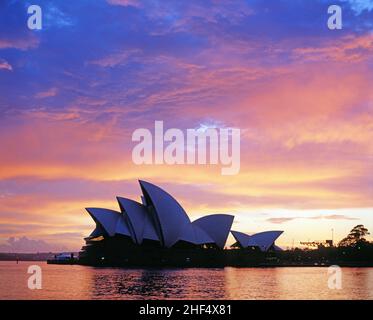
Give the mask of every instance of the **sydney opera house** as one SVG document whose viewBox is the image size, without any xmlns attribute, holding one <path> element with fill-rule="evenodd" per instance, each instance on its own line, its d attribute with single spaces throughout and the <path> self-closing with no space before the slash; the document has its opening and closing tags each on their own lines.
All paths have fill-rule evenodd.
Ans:
<svg viewBox="0 0 373 320">
<path fill-rule="evenodd" d="M 244 233 L 231 230 L 234 219 L 233 215 L 221 214 L 206 215 L 192 222 L 182 207 L 169 193 L 155 185 L 144 181 L 139 181 L 142 192 L 142 203 L 126 198 L 117 197 L 120 211 L 116 211 L 100 208 L 90 208 L 86 209 L 96 224 L 96 229 L 85 239 L 86 243 L 79 254 L 79 263 L 93 265 L 144 266 L 221 266 L 260 262 L 280 248 L 275 245 L 275 240 L 281 235 L 282 231 L 270 231 L 258 233 L 250 236 Z M 230 248 L 224 250 L 230 231 L 236 241 Z"/>
</svg>

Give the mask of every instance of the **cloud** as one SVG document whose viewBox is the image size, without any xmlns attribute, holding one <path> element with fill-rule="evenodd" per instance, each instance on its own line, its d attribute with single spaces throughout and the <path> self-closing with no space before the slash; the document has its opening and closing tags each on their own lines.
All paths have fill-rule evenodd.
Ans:
<svg viewBox="0 0 373 320">
<path fill-rule="evenodd" d="M 304 223 L 329 225 L 333 218 L 347 225 L 342 218 L 332 214 L 341 212 L 338 208 L 355 208 L 361 212 L 364 208 L 373 207 L 371 180 L 373 143 L 372 92 L 371 88 L 373 53 L 370 12 L 364 9 L 358 17 L 345 4 L 344 13 L 344 31 L 330 33 L 326 27 L 327 12 L 324 0 L 282 2 L 276 1 L 130 1 L 111 0 L 107 1 L 82 1 L 73 6 L 62 1 L 46 10 L 46 28 L 40 32 L 31 32 L 13 16 L 26 17 L 25 4 L 15 0 L 9 7 L 6 1 L 0 2 L 3 27 L 0 31 L 1 56 L 11 63 L 13 73 L 5 63 L 0 73 L 1 92 L 0 101 L 0 207 L 2 238 L 25 235 L 48 242 L 48 234 L 88 232 L 90 219 L 82 208 L 93 205 L 117 208 L 115 195 L 128 195 L 138 200 L 137 178 L 147 179 L 170 190 L 193 217 L 199 214 L 218 212 L 234 213 L 238 211 L 246 213 L 248 226 L 254 222 L 250 212 L 272 211 L 270 223 L 285 223 L 289 229 Z M 241 170 L 239 176 L 221 177 L 219 166 L 134 166 L 131 157 L 131 134 L 135 128 L 154 128 L 154 120 L 164 120 L 165 126 L 184 129 L 197 127 L 202 123 L 217 123 L 241 128 Z M 314 220 L 301 220 L 303 209 L 317 210 Z M 299 210 L 299 217 L 293 218 L 291 213 L 277 213 L 278 208 Z M 73 234 L 65 236 L 64 241 L 78 243 Z"/>
<path fill-rule="evenodd" d="M 142 0 L 107 0 L 107 4 L 127 7 L 131 6 L 143 9 L 145 15 L 153 21 L 162 21 L 163 28 L 157 30 L 153 30 L 152 34 L 162 34 L 170 32 L 188 30 L 194 26 L 196 32 L 204 24 L 217 24 L 220 22 L 224 23 L 228 22 L 235 24 L 243 20 L 246 16 L 254 14 L 252 8 L 243 1 L 220 1 L 210 0 L 202 2 L 194 1 L 182 2 Z M 163 32 L 158 32 L 162 29 Z"/>
<path fill-rule="evenodd" d="M 309 218 L 310 219 L 318 219 L 335 220 L 359 220 L 358 218 L 346 216 L 347 215 L 341 215 L 335 214 L 333 215 L 322 215 Z"/>
<path fill-rule="evenodd" d="M 357 15 L 360 15 L 365 10 L 369 12 L 372 10 L 373 10 L 373 0 L 342 0 L 343 2 L 347 2 L 351 6 L 352 10 L 354 10 Z"/>
<path fill-rule="evenodd" d="M 16 38 L 12 39 L 2 38 L 0 36 L 0 50 L 3 49 L 8 49 L 10 48 L 22 50 L 24 51 L 29 49 L 33 49 L 39 46 L 39 39 L 33 36 L 29 36 L 31 37 L 23 38 Z"/>
<path fill-rule="evenodd" d="M 359 220 L 359 218 L 346 216 L 347 215 L 334 214 L 332 215 L 321 215 L 309 217 L 280 217 L 270 218 L 266 219 L 266 221 L 274 224 L 281 224 L 298 219 L 304 219 L 319 220 L 323 219 L 328 220 Z"/>
<path fill-rule="evenodd" d="M 331 45 L 329 39 L 322 45 L 310 47 L 300 47 L 293 49 L 292 53 L 294 58 L 304 61 L 328 61 L 328 60 L 344 62 L 357 62 L 368 59 L 373 55 L 373 33 L 369 33 L 362 35 L 348 35 L 331 42 Z"/>
<path fill-rule="evenodd" d="M 140 7 L 141 5 L 140 1 L 138 0 L 107 0 L 107 1 L 110 5 L 125 6 L 125 7 L 129 6 Z"/>
<path fill-rule="evenodd" d="M 45 21 L 44 25 L 46 28 L 50 27 L 54 27 L 61 28 L 70 27 L 74 25 L 74 22 L 71 17 L 70 17 L 59 8 L 55 5 L 49 2 L 46 6 L 45 10 L 43 12 L 43 16 Z"/>
<path fill-rule="evenodd" d="M 297 218 L 291 217 L 280 217 L 278 218 L 269 218 L 265 221 L 267 221 L 274 224 L 280 224 L 288 222 L 293 220 Z"/>
<path fill-rule="evenodd" d="M 40 99 L 48 98 L 49 97 L 53 97 L 57 95 L 58 91 L 58 89 L 54 87 L 51 88 L 45 91 L 40 92 L 35 95 L 35 98 Z"/>
<path fill-rule="evenodd" d="M 18 238 L 10 237 L 5 244 L 0 244 L 0 252 L 19 253 L 25 253 L 48 252 L 55 252 L 62 251 L 66 250 L 66 247 L 48 243 L 42 240 L 35 240 L 24 237 Z"/>
<path fill-rule="evenodd" d="M 140 53 L 141 55 L 141 50 L 137 49 L 132 49 L 130 50 L 124 50 L 123 52 L 119 53 L 112 54 L 106 57 L 102 58 L 92 61 L 88 62 L 88 64 L 97 65 L 103 67 L 112 67 L 125 64 L 135 60 L 139 60 L 141 58 Z"/>
<path fill-rule="evenodd" d="M 51 238 L 55 238 L 53 237 L 60 239 L 64 237 L 70 237 L 77 238 L 81 239 L 84 235 L 84 234 L 77 232 L 60 232 L 62 233 L 58 233 L 50 234 L 49 237 Z"/>
<path fill-rule="evenodd" d="M 6 61 L 4 59 L 0 59 L 0 70 L 3 69 L 1 70 L 5 70 L 12 71 L 13 70 L 12 66 Z"/>
</svg>

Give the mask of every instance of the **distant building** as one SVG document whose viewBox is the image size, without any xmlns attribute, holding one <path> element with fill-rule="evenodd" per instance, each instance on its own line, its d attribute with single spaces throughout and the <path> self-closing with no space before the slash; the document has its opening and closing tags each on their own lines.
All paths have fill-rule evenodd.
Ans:
<svg viewBox="0 0 373 320">
<path fill-rule="evenodd" d="M 74 255 L 71 253 L 60 253 L 56 255 L 55 256 L 55 260 L 60 261 L 62 261 L 74 259 Z"/>
</svg>

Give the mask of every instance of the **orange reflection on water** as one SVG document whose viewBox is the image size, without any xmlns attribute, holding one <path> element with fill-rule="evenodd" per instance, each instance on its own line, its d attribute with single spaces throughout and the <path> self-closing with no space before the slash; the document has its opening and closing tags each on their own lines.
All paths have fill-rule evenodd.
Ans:
<svg viewBox="0 0 373 320">
<path fill-rule="evenodd" d="M 373 268 L 342 268 L 342 290 L 331 290 L 328 286 L 328 268 L 322 267 L 287 268 L 231 268 L 203 269 L 199 268 L 183 269 L 141 269 L 97 268 L 81 266 L 59 265 L 48 265 L 44 262 L 0 262 L 0 299 L 206 299 L 373 299 Z M 29 290 L 27 284 L 27 280 L 30 275 L 27 271 L 28 266 L 34 264 L 40 265 L 42 269 L 42 290 Z"/>
</svg>

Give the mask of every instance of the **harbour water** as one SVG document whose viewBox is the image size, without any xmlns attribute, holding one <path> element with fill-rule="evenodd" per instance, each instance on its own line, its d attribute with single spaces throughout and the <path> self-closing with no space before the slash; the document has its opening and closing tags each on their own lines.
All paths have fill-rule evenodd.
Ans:
<svg viewBox="0 0 373 320">
<path fill-rule="evenodd" d="M 373 299 L 373 268 L 342 268 L 342 289 L 330 289 L 328 285 L 328 268 L 323 267 L 279 268 L 255 268 L 187 269 L 138 269 L 98 268 L 75 265 L 48 265 L 44 262 L 1 262 L 0 263 L 0 299 L 128 299 L 365 299 Z M 32 290 L 28 288 L 28 280 L 31 274 L 26 273 L 30 265 L 40 265 L 42 272 L 42 289 L 36 289 Z"/>
</svg>

